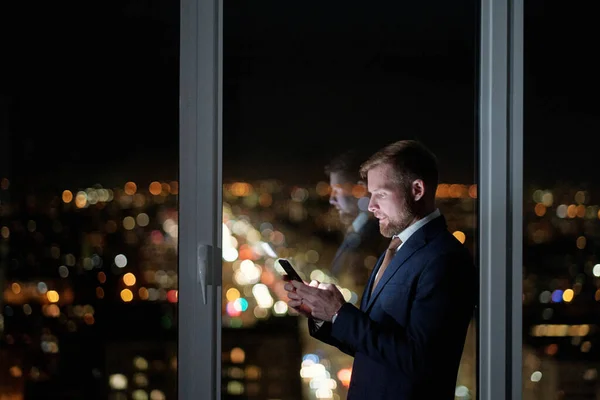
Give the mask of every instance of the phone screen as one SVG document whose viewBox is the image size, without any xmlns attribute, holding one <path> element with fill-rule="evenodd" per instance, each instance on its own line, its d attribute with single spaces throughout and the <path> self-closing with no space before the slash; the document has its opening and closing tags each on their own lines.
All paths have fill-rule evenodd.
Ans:
<svg viewBox="0 0 600 400">
<path fill-rule="evenodd" d="M 288 276 L 293 280 L 300 281 L 298 282 L 303 282 L 302 278 L 299 275 L 288 260 L 284 259 L 279 259 L 278 261 L 279 263 L 285 271 Z"/>
</svg>

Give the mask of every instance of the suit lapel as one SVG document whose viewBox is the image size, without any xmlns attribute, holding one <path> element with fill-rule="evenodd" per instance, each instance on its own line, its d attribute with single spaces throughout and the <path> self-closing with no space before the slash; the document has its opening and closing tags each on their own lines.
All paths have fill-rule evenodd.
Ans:
<svg viewBox="0 0 600 400">
<path fill-rule="evenodd" d="M 445 217 L 441 216 L 432 220 L 412 235 L 401 247 L 388 266 L 373 293 L 371 295 L 371 288 L 376 275 L 384 255 L 381 256 L 371 275 L 361 303 L 361 309 L 366 312 L 370 309 L 377 298 L 389 280 L 404 263 L 417 251 L 426 245 L 428 241 L 447 228 Z"/>
<path fill-rule="evenodd" d="M 407 242 L 403 244 L 384 272 L 377 286 L 369 298 L 365 310 L 366 312 L 371 307 L 388 281 L 405 262 L 418 250 L 423 247 L 426 243 L 425 239 L 422 237 L 414 237 L 417 235 L 413 235 Z M 370 293 L 373 282 L 370 282 L 368 289 Z M 374 271 L 373 277 L 377 274 Z"/>
<path fill-rule="evenodd" d="M 366 311 L 367 304 L 371 293 L 371 289 L 374 282 L 375 277 L 385 255 L 385 252 L 383 252 L 372 271 L 370 275 L 369 280 L 364 290 L 361 301 L 361 310 Z"/>
</svg>

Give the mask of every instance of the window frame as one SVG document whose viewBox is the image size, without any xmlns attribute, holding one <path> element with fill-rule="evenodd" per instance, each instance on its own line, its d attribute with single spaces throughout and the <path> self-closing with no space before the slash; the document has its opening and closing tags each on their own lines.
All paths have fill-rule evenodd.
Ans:
<svg viewBox="0 0 600 400">
<path fill-rule="evenodd" d="M 480 29 L 478 151 L 479 247 L 478 260 L 480 275 L 478 318 L 478 398 L 485 400 L 521 399 L 522 395 L 522 284 L 523 120 L 523 0 L 481 0 Z M 221 314 L 222 144 L 222 0 L 181 0 L 180 53 L 180 142 L 179 301 L 178 399 L 220 399 Z"/>
</svg>

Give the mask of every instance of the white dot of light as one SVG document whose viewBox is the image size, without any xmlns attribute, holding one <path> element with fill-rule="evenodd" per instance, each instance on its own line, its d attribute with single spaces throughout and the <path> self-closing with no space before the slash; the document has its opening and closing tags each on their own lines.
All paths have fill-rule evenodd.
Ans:
<svg viewBox="0 0 600 400">
<path fill-rule="evenodd" d="M 322 388 L 323 389 L 318 389 L 315 393 L 316 398 L 321 399 L 331 399 L 333 398 L 333 394 L 331 390 L 330 389 Z"/>
<path fill-rule="evenodd" d="M 322 282 L 324 281 L 326 277 L 324 272 L 318 269 L 316 269 L 311 272 L 310 277 L 311 280 L 316 280 L 320 282 Z"/>
<path fill-rule="evenodd" d="M 274 305 L 273 307 L 275 314 L 279 315 L 283 315 L 288 312 L 288 307 L 286 303 L 283 301 L 277 301 Z"/>
<path fill-rule="evenodd" d="M 263 284 L 257 284 L 252 287 L 252 292 L 259 306 L 263 308 L 270 308 L 273 304 L 273 299 L 270 294 L 267 286 Z"/>
<path fill-rule="evenodd" d="M 337 388 L 337 384 L 335 380 L 334 379 L 326 378 L 314 378 L 316 379 L 312 379 L 309 385 L 313 390 L 320 390 L 325 389 L 332 390 Z"/>
<path fill-rule="evenodd" d="M 232 236 L 231 237 L 231 232 L 227 224 L 223 223 L 222 224 L 222 245 L 223 249 L 228 248 L 226 247 L 231 247 L 231 243 L 230 240 Z"/>
<path fill-rule="evenodd" d="M 460 398 L 461 397 L 465 397 L 469 396 L 469 390 L 466 386 L 462 385 L 461 386 L 457 386 L 455 390 L 455 396 Z"/>
<path fill-rule="evenodd" d="M 246 235 L 246 239 L 248 243 L 255 243 L 259 242 L 262 236 L 260 232 L 259 231 L 255 229 L 252 229 L 248 231 Z"/>
<path fill-rule="evenodd" d="M 127 258 L 122 254 L 116 255 L 114 261 L 116 266 L 120 268 L 124 268 L 127 264 Z"/>
<path fill-rule="evenodd" d="M 231 262 L 237 260 L 238 256 L 238 252 L 235 248 L 231 247 L 227 247 L 229 248 L 224 248 L 222 252 L 222 257 L 224 261 Z"/>
<path fill-rule="evenodd" d="M 311 359 L 304 359 L 301 364 L 301 368 L 309 367 L 310 366 L 315 364 L 315 361 Z"/>
<path fill-rule="evenodd" d="M 173 220 L 169 218 L 170 219 L 166 219 L 163 223 L 163 229 L 166 233 L 175 238 L 177 237 L 178 233 L 178 224 Z"/>
<path fill-rule="evenodd" d="M 565 218 L 567 215 L 567 206 L 563 204 L 562 204 L 557 207 L 556 212 L 557 217 L 561 218 Z"/>
<path fill-rule="evenodd" d="M 330 379 L 330 375 L 323 364 L 315 363 L 315 364 L 304 367 L 301 370 L 301 376 L 304 378 L 308 378 L 316 380 Z"/>
<path fill-rule="evenodd" d="M 600 264 L 596 264 L 593 268 L 592 272 L 594 276 L 599 277 L 600 277 Z"/>
<path fill-rule="evenodd" d="M 261 269 L 250 260 L 243 260 L 240 265 L 240 271 L 245 277 L 246 281 L 250 284 L 258 282 L 260 278 L 261 274 Z"/>
<path fill-rule="evenodd" d="M 125 375 L 121 374 L 114 374 L 109 376 L 109 385 L 114 389 L 119 390 L 123 390 L 127 388 L 127 379 Z"/>
<path fill-rule="evenodd" d="M 239 220 L 241 221 L 237 221 L 233 224 L 232 229 L 233 233 L 237 235 L 245 235 L 251 228 L 251 226 L 245 221 Z"/>
<path fill-rule="evenodd" d="M 536 371 L 532 373 L 531 378 L 530 378 L 532 382 L 538 382 L 540 381 L 542 377 L 542 373 L 540 371 Z"/>
<path fill-rule="evenodd" d="M 234 273 L 233 278 L 236 284 L 237 283 L 239 285 L 244 286 L 249 284 L 246 277 L 242 272 L 241 270 L 236 270 Z"/>
</svg>

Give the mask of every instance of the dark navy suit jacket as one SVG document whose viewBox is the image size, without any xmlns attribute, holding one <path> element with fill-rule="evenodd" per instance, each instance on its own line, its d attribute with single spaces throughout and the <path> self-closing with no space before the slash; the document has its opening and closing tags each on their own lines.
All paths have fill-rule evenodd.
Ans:
<svg viewBox="0 0 600 400">
<path fill-rule="evenodd" d="M 375 291 L 370 295 L 374 278 L 383 259 L 382 255 L 372 273 L 362 299 L 360 309 L 349 303 L 342 306 L 334 324 L 326 322 L 319 329 L 311 318 L 308 326 L 312 336 L 341 350 L 354 357 L 352 375 L 348 395 L 349 400 L 371 400 L 386 399 L 403 400 L 424 399 L 449 400 L 454 399 L 456 377 L 468 326 L 472 316 L 477 292 L 477 275 L 469 251 L 448 231 L 444 216 L 432 220 L 413 234 L 400 248 L 385 271 Z"/>
</svg>

